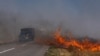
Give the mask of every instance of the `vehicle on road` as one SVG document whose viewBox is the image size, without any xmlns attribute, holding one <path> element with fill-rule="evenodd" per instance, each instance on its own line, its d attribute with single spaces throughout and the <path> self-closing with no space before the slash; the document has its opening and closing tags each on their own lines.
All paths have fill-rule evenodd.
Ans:
<svg viewBox="0 0 100 56">
<path fill-rule="evenodd" d="M 35 32 L 34 28 L 22 28 L 20 31 L 19 38 L 19 42 L 24 42 L 33 41 L 35 36 Z"/>
</svg>

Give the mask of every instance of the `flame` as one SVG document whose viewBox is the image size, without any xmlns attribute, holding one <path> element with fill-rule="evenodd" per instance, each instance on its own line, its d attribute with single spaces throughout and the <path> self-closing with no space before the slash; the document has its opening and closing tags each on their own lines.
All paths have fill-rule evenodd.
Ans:
<svg viewBox="0 0 100 56">
<path fill-rule="evenodd" d="M 70 39 L 66 39 L 60 34 L 61 30 L 62 29 L 59 29 L 55 32 L 54 37 L 55 39 L 58 44 L 58 46 L 64 46 L 62 47 L 67 48 L 71 46 L 75 47 L 79 50 L 84 51 L 100 51 L 100 43 L 98 42 L 94 43 L 91 41 L 87 39 L 82 40 L 84 41 L 79 41 L 73 38 L 71 37 L 73 36 L 69 36 Z"/>
</svg>

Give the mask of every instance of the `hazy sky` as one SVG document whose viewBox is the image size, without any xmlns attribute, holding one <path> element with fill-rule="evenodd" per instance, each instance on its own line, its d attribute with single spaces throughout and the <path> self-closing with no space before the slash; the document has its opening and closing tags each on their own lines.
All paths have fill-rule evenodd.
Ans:
<svg viewBox="0 0 100 56">
<path fill-rule="evenodd" d="M 45 20 L 50 21 L 50 23 L 54 25 L 58 25 L 58 24 L 62 23 L 65 28 L 70 30 L 74 33 L 78 35 L 88 35 L 93 37 L 96 36 L 99 38 L 100 34 L 100 18 L 99 20 L 100 16 L 100 0 L 0 0 L 0 9 L 1 11 L 5 11 L 9 13 L 7 14 L 11 13 L 18 14 L 18 16 L 21 15 L 21 18 L 19 20 L 20 24 L 24 25 L 23 24 L 25 25 L 23 26 L 27 25 L 27 26 L 31 24 L 34 24 L 34 21 L 37 25 L 38 22 L 36 20 L 44 19 Z M 40 25 L 41 23 L 39 21 Z"/>
</svg>

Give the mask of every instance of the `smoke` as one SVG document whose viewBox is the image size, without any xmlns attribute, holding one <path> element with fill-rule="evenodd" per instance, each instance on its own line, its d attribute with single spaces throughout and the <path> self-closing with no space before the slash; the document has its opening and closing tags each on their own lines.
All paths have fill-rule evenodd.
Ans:
<svg viewBox="0 0 100 56">
<path fill-rule="evenodd" d="M 54 29 L 60 24 L 62 24 L 62 28 L 65 30 L 69 30 L 74 34 L 79 36 L 83 36 L 87 35 L 94 38 L 99 38 L 100 30 L 99 31 L 100 25 L 99 26 L 100 22 L 100 18 L 99 20 L 100 16 L 99 17 L 100 13 L 100 9 L 99 4 L 100 6 L 100 1 L 98 0 L 87 0 L 89 1 L 85 0 L 48 0 L 50 1 L 44 0 L 40 1 L 40 0 L 39 1 L 27 0 L 28 1 L 24 0 L 8 0 L 10 1 L 6 0 L 0 0 L 0 28 L 3 28 L 0 31 L 2 34 L 0 35 L 3 35 L 8 34 L 6 37 L 7 39 L 9 34 L 9 36 L 10 38 L 8 39 L 12 38 L 13 40 L 17 38 L 14 37 L 18 37 L 19 32 L 21 28 L 28 27 L 42 28 L 47 29 Z M 3 34 L 2 32 L 3 32 L 5 33 Z M 0 37 L 1 39 L 2 37 L 2 36 Z"/>
</svg>

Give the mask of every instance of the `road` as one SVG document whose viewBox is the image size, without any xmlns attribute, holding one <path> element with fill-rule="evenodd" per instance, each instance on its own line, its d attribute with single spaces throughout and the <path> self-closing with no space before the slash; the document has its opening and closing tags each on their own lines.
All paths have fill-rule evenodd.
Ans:
<svg viewBox="0 0 100 56">
<path fill-rule="evenodd" d="M 0 46 L 0 56 L 44 56 L 44 53 L 47 51 L 48 47 L 49 46 L 40 45 L 30 42 L 29 43 L 19 44 L 17 43 L 16 45 L 15 43 L 3 45 Z"/>
</svg>

